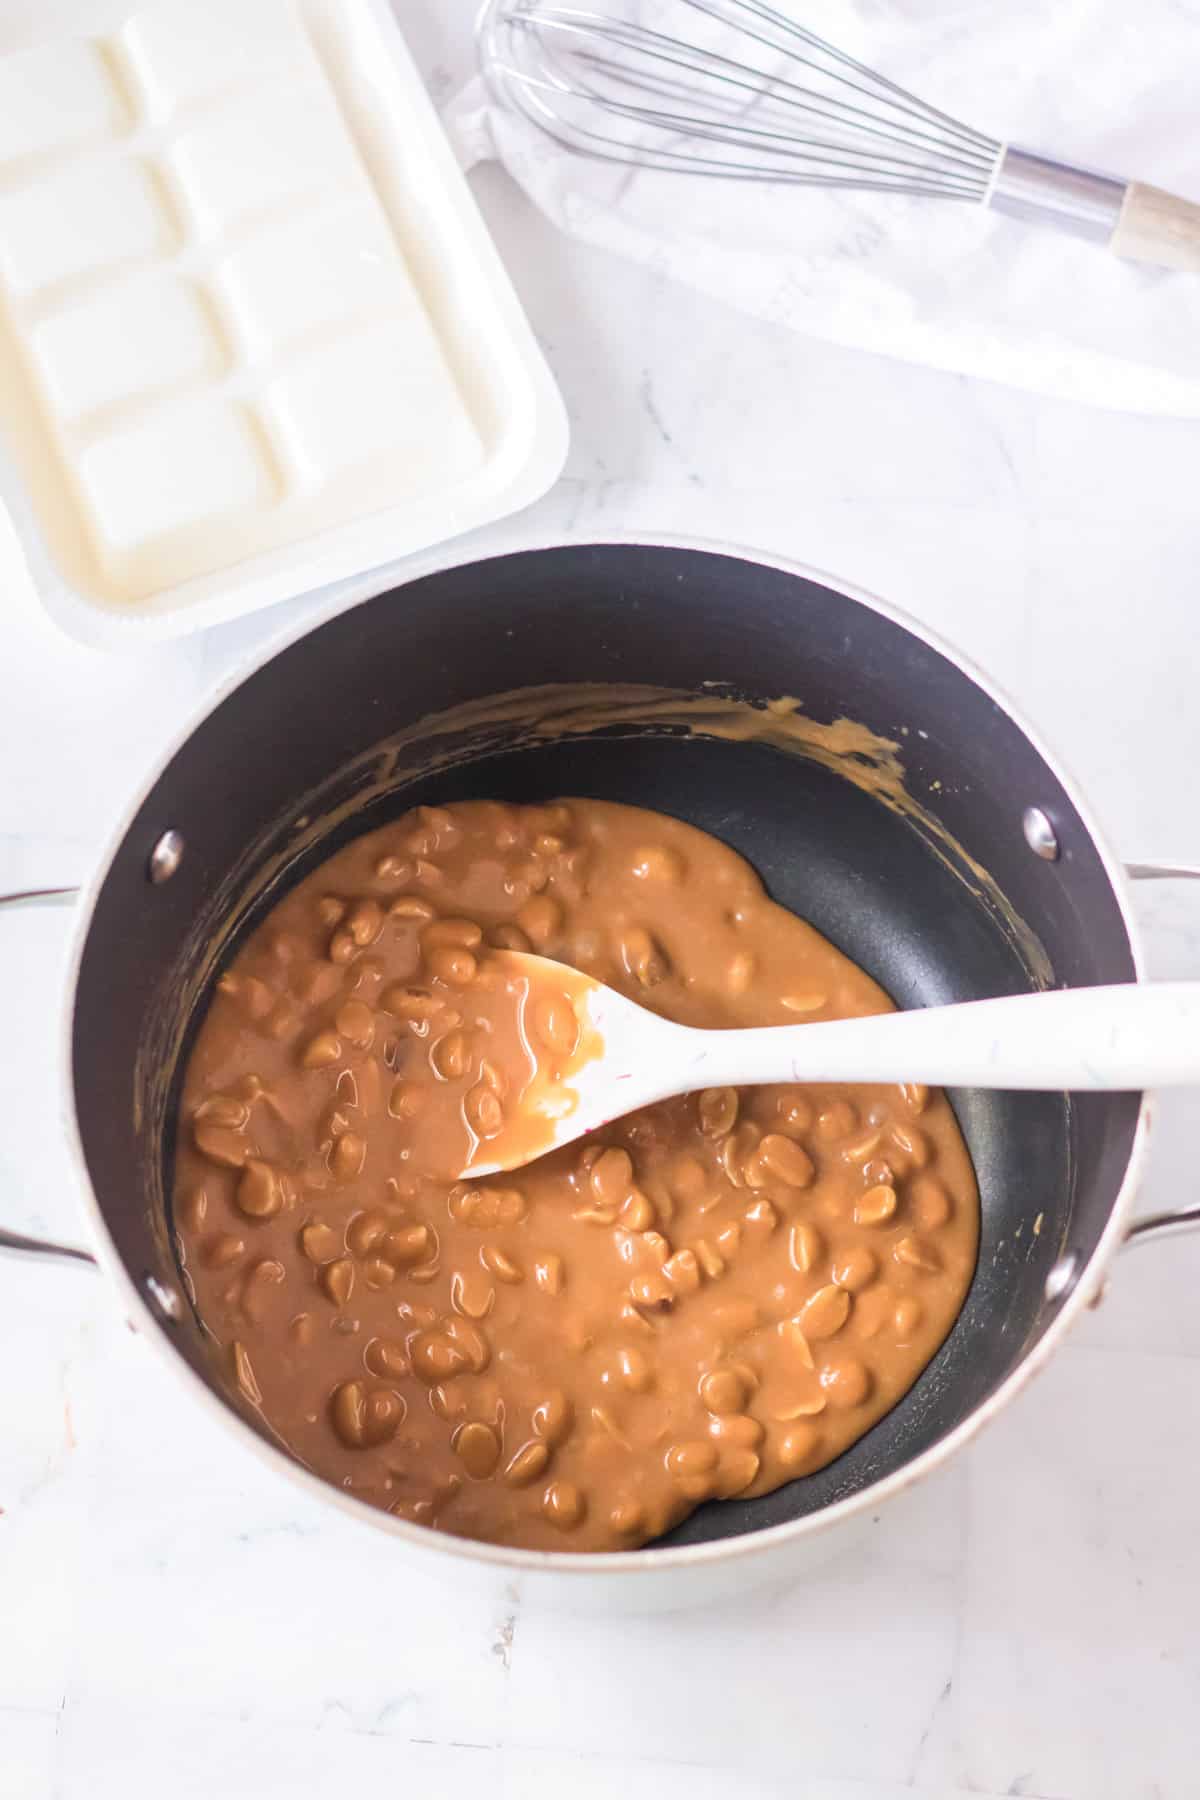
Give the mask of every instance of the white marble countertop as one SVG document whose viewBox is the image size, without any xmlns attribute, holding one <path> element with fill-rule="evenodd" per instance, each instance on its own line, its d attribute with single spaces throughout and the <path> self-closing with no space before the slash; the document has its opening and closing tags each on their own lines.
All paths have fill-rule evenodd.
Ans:
<svg viewBox="0 0 1200 1800">
<path fill-rule="evenodd" d="M 1044 1375 L 949 1473 L 884 1512 L 866 1554 L 735 1604 L 649 1620 L 561 1617 L 504 1583 L 467 1593 L 412 1574 L 393 1543 L 299 1499 L 212 1426 L 125 1324 L 106 1285 L 80 1270 L 0 1261 L 0 1795 L 5 1799 L 289 1800 L 355 1786 L 455 1800 L 489 1783 L 509 1800 L 561 1791 L 581 1800 L 721 1800 L 1186 1799 L 1200 1791 L 1200 1322 L 1200 1237 L 1123 1258 L 1109 1293 Z M 569 528 L 687 531 L 778 549 L 882 593 L 958 643 L 1009 689 L 1080 778 L 1123 853 L 1200 861 L 1195 683 L 1200 427 L 1089 412 L 816 345 L 746 320 L 556 236 L 494 169 L 475 187 L 569 401 L 575 439 L 565 478 L 530 515 L 478 539 L 479 550 Z M 0 891 L 82 876 L 122 798 L 185 711 L 282 624 L 280 613 L 125 660 L 108 660 L 62 641 L 9 581 L 0 607 Z M 6 1225 L 69 1237 L 78 1231 L 76 1181 L 57 1126 L 55 1052 L 62 918 L 21 914 L 0 921 L 0 1205 Z M 1176 1096 L 1164 1106 L 1144 1196 L 1148 1209 L 1195 1197 L 1200 1105 Z M 1153 973 L 1200 976 L 1200 893 L 1165 886 L 1143 896 Z M 430 8 L 412 29 L 435 90 L 442 79 L 440 26 Z"/>
</svg>

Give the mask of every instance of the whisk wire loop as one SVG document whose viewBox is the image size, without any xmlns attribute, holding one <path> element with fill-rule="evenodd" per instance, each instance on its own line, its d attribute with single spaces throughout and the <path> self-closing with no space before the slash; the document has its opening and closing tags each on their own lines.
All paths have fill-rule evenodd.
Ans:
<svg viewBox="0 0 1200 1800">
<path fill-rule="evenodd" d="M 483 24 L 485 65 L 504 96 L 559 142 L 580 154 L 612 161 L 754 181 L 860 188 L 979 201 L 986 194 L 1003 146 L 913 96 L 807 29 L 766 0 L 670 0 L 677 16 L 717 28 L 715 44 L 651 27 L 635 18 L 536 0 L 492 0 Z"/>
</svg>

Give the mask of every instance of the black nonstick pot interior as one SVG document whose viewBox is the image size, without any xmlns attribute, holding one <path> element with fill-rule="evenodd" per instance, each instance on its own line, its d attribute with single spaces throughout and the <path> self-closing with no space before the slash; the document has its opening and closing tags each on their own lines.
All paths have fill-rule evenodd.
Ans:
<svg viewBox="0 0 1200 1800">
<path fill-rule="evenodd" d="M 624 800 L 681 817 L 728 842 L 754 863 L 774 897 L 809 920 L 907 1007 L 1066 984 L 1132 980 L 1136 971 L 1121 911 L 1090 835 L 1058 778 L 1018 725 L 951 660 L 869 606 L 778 568 L 692 549 L 617 544 L 532 551 L 436 573 L 345 613 L 286 649 L 223 701 L 178 752 L 139 811 L 101 887 L 81 963 L 73 1031 L 74 1086 L 85 1156 L 110 1231 L 133 1278 L 177 1286 L 162 1201 L 172 1139 L 172 1072 L 196 1022 L 213 939 L 264 867 L 275 872 L 225 940 L 225 954 L 281 890 L 346 838 L 422 801 L 579 795 Z M 979 1266 L 961 1319 L 908 1398 L 835 1464 L 761 1499 L 706 1506 L 672 1534 L 671 1543 L 724 1537 L 807 1514 L 876 1481 L 933 1444 L 987 1399 L 1043 1332 L 1062 1300 L 1045 1297 L 1046 1274 L 1067 1248 L 1084 1264 L 1105 1225 L 1124 1175 L 1136 1124 L 1138 1097 L 962 1093 L 952 1096 L 979 1174 L 984 1218 Z M 716 738 L 624 707 L 619 723 L 565 734 L 497 721 L 439 734 L 412 730 L 423 718 L 521 688 L 631 683 L 761 703 L 789 694 L 819 723 L 850 719 L 899 744 L 908 789 L 927 820 L 896 810 L 854 779 L 855 760 L 833 767 L 772 743 Z M 148 854 L 165 829 L 179 830 L 187 846 L 178 874 L 161 886 L 147 880 Z M 1047 811 L 1062 847 L 1053 864 L 1031 853 L 1020 826 L 1027 805 Z M 187 1311 L 162 1326 L 212 1385 L 216 1373 Z"/>
</svg>

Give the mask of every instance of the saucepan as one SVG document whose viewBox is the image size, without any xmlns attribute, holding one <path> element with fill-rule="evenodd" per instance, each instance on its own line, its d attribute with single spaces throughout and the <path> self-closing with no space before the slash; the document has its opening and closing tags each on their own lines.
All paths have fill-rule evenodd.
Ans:
<svg viewBox="0 0 1200 1800">
<path fill-rule="evenodd" d="M 951 1096 L 980 1178 L 983 1235 L 975 1279 L 953 1333 L 907 1397 L 840 1460 L 765 1497 L 707 1505 L 650 1548 L 602 1557 L 513 1551 L 440 1535 L 361 1505 L 299 1467 L 224 1382 L 180 1282 L 166 1201 L 178 1072 L 215 974 L 268 904 L 347 838 L 419 803 L 488 796 L 523 801 L 568 794 L 630 801 L 681 817 L 729 842 L 756 866 L 774 897 L 811 922 L 907 1007 L 1063 986 L 1138 981 L 1143 970 L 1128 877 L 1198 871 L 1121 868 L 1068 776 L 1010 704 L 955 653 L 882 603 L 776 559 L 689 543 L 628 541 L 544 546 L 490 559 L 437 565 L 285 642 L 195 719 L 134 801 L 77 908 L 64 1041 L 66 1108 L 93 1249 L 130 1315 L 191 1386 L 279 1473 L 450 1572 L 491 1567 L 562 1580 L 609 1603 L 683 1604 L 821 1556 L 886 1500 L 946 1461 L 1020 1392 L 1096 1295 L 1121 1244 L 1200 1221 L 1200 1211 L 1132 1221 L 1152 1102 L 1143 1094 L 960 1092 Z M 3 1235 L 1 1243 L 33 1253 L 90 1254 Z"/>
</svg>

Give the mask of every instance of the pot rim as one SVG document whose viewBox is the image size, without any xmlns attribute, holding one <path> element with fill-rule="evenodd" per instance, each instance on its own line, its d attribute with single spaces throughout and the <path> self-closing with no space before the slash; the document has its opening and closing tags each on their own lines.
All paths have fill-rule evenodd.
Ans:
<svg viewBox="0 0 1200 1800">
<path fill-rule="evenodd" d="M 831 1505 L 792 1521 L 701 1544 L 610 1553 L 550 1552 L 493 1546 L 410 1523 L 345 1494 L 254 1431 L 179 1353 L 168 1325 L 152 1308 L 115 1247 L 88 1172 L 78 1119 L 72 1061 L 78 977 L 97 898 L 138 812 L 171 760 L 228 696 L 293 644 L 353 607 L 389 591 L 376 570 L 302 620 L 289 622 L 194 707 L 118 815 L 90 877 L 83 883 L 66 965 L 69 1005 L 64 1009 L 60 1057 L 66 1139 L 80 1166 L 85 1223 L 98 1262 L 122 1295 L 130 1321 L 172 1365 L 200 1402 L 247 1450 L 309 1494 L 358 1522 L 383 1530 L 424 1555 L 462 1566 L 510 1573 L 571 1576 L 624 1575 L 651 1579 L 737 1559 L 749 1561 L 845 1522 L 888 1501 L 931 1474 L 972 1441 L 1045 1366 L 1077 1321 L 1101 1293 L 1109 1265 L 1124 1239 L 1148 1144 L 1153 1098 L 1142 1093 L 1131 1149 L 1121 1184 L 1100 1238 L 1044 1335 L 990 1396 L 944 1437 L 898 1470 Z M 728 557 L 820 584 L 871 609 L 947 659 L 1009 717 L 1048 765 L 1079 814 L 1104 867 L 1127 934 L 1137 981 L 1145 980 L 1143 948 L 1125 872 L 1074 780 L 1006 693 L 939 634 L 859 585 L 773 551 L 686 534 L 575 532 L 522 540 L 483 554 L 445 547 L 405 563 L 395 587 L 404 588 L 427 576 L 528 552 L 609 546 L 691 551 Z"/>
</svg>

